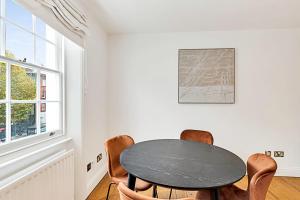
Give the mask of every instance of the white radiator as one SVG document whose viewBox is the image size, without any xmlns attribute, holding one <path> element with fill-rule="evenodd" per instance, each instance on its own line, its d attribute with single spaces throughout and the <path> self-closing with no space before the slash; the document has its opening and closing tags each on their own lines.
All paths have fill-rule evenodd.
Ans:
<svg viewBox="0 0 300 200">
<path fill-rule="evenodd" d="M 0 188 L 0 200 L 74 200 L 74 150 L 60 152 L 37 163 L 8 178 L 7 179 L 7 183 Z"/>
</svg>

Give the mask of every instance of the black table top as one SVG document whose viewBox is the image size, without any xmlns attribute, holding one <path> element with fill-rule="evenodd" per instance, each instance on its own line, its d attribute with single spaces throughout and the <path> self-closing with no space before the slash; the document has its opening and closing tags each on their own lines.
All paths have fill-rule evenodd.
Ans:
<svg viewBox="0 0 300 200">
<path fill-rule="evenodd" d="M 161 140 L 152 140 L 138 143 L 123 151 L 121 155 L 120 161 L 123 167 L 131 174 L 141 179 L 158 185 L 180 189 L 192 190 L 203 189 L 216 188 L 237 182 L 239 180 L 245 175 L 246 167 L 243 161 L 237 156 L 231 152 L 222 148 L 212 145 L 203 144 L 203 143 L 180 140 L 172 139 L 163 139 Z"/>
</svg>

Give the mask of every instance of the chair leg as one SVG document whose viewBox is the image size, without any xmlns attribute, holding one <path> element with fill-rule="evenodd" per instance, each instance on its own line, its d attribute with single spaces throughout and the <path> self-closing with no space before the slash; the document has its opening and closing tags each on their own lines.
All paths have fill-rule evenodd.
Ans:
<svg viewBox="0 0 300 200">
<path fill-rule="evenodd" d="M 109 195 L 111 187 L 111 185 L 116 184 L 113 182 L 112 181 L 109 185 L 109 187 L 107 193 L 106 200 L 110 199 L 109 198 Z"/>
<path fill-rule="evenodd" d="M 171 199 L 172 193 L 172 189 L 171 187 L 169 195 L 169 199 Z"/>
</svg>

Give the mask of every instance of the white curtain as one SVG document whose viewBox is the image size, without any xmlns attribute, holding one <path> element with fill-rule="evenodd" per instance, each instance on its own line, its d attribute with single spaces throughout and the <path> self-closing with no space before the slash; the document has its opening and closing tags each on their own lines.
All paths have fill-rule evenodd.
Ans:
<svg viewBox="0 0 300 200">
<path fill-rule="evenodd" d="M 83 11 L 76 7 L 71 0 L 15 0 L 24 6 L 37 16 L 42 19 L 48 24 L 81 46 L 83 46 L 85 36 L 87 32 L 87 20 L 86 16 Z"/>
</svg>

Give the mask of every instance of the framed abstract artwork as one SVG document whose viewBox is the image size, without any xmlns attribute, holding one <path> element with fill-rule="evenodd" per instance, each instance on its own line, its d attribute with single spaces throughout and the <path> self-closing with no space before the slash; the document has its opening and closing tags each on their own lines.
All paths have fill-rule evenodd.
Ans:
<svg viewBox="0 0 300 200">
<path fill-rule="evenodd" d="M 218 48 L 216 49 L 179 49 L 178 54 L 178 103 L 192 103 L 215 104 L 233 104 L 235 101 L 235 48 Z"/>
</svg>

